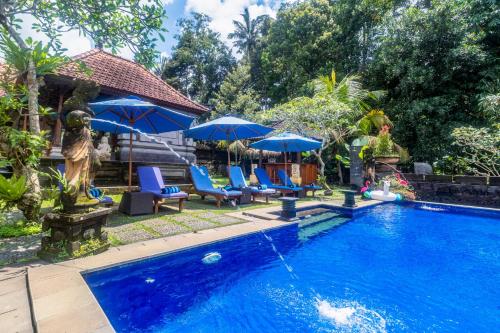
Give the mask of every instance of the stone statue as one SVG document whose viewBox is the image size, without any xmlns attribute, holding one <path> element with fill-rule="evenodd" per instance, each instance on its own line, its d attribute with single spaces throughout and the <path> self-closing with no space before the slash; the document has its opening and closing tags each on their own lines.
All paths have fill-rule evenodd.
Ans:
<svg viewBox="0 0 500 333">
<path fill-rule="evenodd" d="M 106 161 L 110 160 L 111 156 L 111 152 L 112 150 L 110 145 L 109 144 L 109 138 L 107 135 L 103 135 L 100 142 L 97 148 L 96 153 L 100 161 Z"/>
<path fill-rule="evenodd" d="M 77 210 L 76 206 L 86 207 L 95 205 L 99 202 L 92 198 L 88 192 L 91 181 L 91 170 L 98 161 L 97 160 L 90 129 L 90 121 L 93 114 L 92 110 L 88 107 L 87 102 L 97 96 L 99 90 L 94 82 L 80 81 L 74 91 L 72 96 L 63 104 L 63 122 L 65 130 L 62 145 L 62 154 L 65 159 L 65 178 L 67 183 L 67 187 L 61 194 L 61 201 L 63 204 L 63 209 L 69 212 Z"/>
<path fill-rule="evenodd" d="M 51 259 L 60 255 L 63 247 L 70 257 L 86 249 L 81 244 L 92 241 L 94 245 L 90 253 L 94 253 L 106 250 L 109 246 L 106 232 L 102 227 L 106 225 L 107 217 L 111 212 L 111 208 L 98 207 L 99 200 L 91 197 L 89 191 L 93 166 L 99 163 L 93 145 L 90 123 L 93 114 L 87 104 L 89 100 L 96 97 L 98 90 L 95 83 L 81 81 L 74 91 L 72 96 L 63 104 L 63 116 L 62 123 L 65 129 L 62 145 L 62 153 L 65 159 L 65 170 L 64 181 L 59 179 L 62 186 L 60 201 L 63 209 L 58 208 L 44 215 L 42 227 L 42 231 L 49 231 L 50 235 L 43 236 L 41 249 L 38 254 L 43 258 Z M 99 242 L 96 248 L 95 241 Z"/>
</svg>

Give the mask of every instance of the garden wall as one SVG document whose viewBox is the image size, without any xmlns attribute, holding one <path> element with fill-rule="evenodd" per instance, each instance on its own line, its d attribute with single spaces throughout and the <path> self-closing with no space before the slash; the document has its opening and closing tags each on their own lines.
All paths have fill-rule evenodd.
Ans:
<svg viewBox="0 0 500 333">
<path fill-rule="evenodd" d="M 417 196 L 417 200 L 468 205 L 496 208 L 500 208 L 500 177 L 459 176 L 439 175 L 429 175 L 403 174 L 405 177 L 415 189 Z"/>
</svg>

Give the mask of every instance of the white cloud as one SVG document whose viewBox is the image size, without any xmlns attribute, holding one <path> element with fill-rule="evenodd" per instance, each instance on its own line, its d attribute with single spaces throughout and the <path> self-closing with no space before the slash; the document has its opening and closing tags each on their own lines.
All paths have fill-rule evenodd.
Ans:
<svg viewBox="0 0 500 333">
<path fill-rule="evenodd" d="M 242 20 L 240 15 L 247 6 L 249 8 L 250 16 L 253 18 L 260 15 L 266 14 L 275 17 L 280 1 L 265 0 L 260 3 L 256 0 L 186 0 L 185 11 L 186 13 L 195 12 L 206 14 L 212 19 L 210 26 L 214 31 L 219 32 L 227 45 L 231 47 L 232 43 L 227 37 L 228 34 L 234 30 L 233 20 Z"/>
<path fill-rule="evenodd" d="M 65 53 L 70 56 L 74 55 L 90 50 L 92 47 L 91 42 L 87 37 L 81 36 L 77 30 L 72 30 L 67 32 L 63 33 L 60 39 L 64 48 L 66 48 L 69 50 Z M 37 41 L 40 41 L 45 44 L 49 42 L 49 38 L 44 34 L 40 32 L 37 32 L 32 29 L 32 24 L 36 22 L 33 16 L 29 15 L 21 15 L 19 19 L 22 19 L 21 29 L 20 33 L 23 38 L 27 38 L 30 37 Z"/>
</svg>

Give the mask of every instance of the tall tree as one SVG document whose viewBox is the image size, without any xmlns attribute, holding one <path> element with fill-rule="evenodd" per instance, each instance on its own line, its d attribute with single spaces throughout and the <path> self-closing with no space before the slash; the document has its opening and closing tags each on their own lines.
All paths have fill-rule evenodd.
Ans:
<svg viewBox="0 0 500 333">
<path fill-rule="evenodd" d="M 319 75 L 328 73 L 333 66 L 342 75 L 363 71 L 375 50 L 374 37 L 382 30 L 378 27 L 385 14 L 393 9 L 395 0 L 380 0 L 376 1 L 360 0 L 311 0 L 283 6 L 278 12 L 266 39 L 266 46 L 262 52 L 263 74 L 265 78 L 268 95 L 276 102 L 282 102 L 294 97 L 310 93 L 310 88 L 307 84 Z"/>
<path fill-rule="evenodd" d="M 238 52 L 244 54 L 249 62 L 251 58 L 255 53 L 257 44 L 262 32 L 262 28 L 264 23 L 268 17 L 267 15 L 263 15 L 259 16 L 254 19 L 251 19 L 248 6 L 241 15 L 243 22 L 234 20 L 233 24 L 235 28 L 233 32 L 228 35 L 229 38 L 234 40 L 233 45 L 238 48 Z"/>
<path fill-rule="evenodd" d="M 260 106 L 257 94 L 253 88 L 250 72 L 250 66 L 244 62 L 233 69 L 226 77 L 215 97 L 215 111 L 211 116 L 216 117 L 230 114 L 237 115 L 251 115 L 260 110 Z"/>
<path fill-rule="evenodd" d="M 394 136 L 399 143 L 409 148 L 411 154 L 416 160 L 432 162 L 450 152 L 452 140 L 451 134 L 454 128 L 464 125 L 473 125 L 482 126 L 490 120 L 498 119 L 489 101 L 493 101 L 499 86 L 496 82 L 500 76 L 499 40 L 500 22 L 498 18 L 498 5 L 495 1 L 483 0 L 453 0 L 444 2 L 440 1 L 433 1 L 424 8 L 413 6 L 402 9 L 398 15 L 389 17 L 384 23 L 385 31 L 378 41 L 379 46 L 367 77 L 371 80 L 373 86 L 384 87 L 388 92 L 386 112 L 395 123 Z"/>
<path fill-rule="evenodd" d="M 172 50 L 172 54 L 161 70 L 161 76 L 170 84 L 198 102 L 210 106 L 213 104 L 213 99 L 218 91 L 224 79 L 236 62 L 229 49 L 222 41 L 219 34 L 213 31 L 209 28 L 210 18 L 205 15 L 197 13 L 193 13 L 191 18 L 183 19 L 179 20 L 180 33 L 176 36 L 177 44 Z"/>
</svg>

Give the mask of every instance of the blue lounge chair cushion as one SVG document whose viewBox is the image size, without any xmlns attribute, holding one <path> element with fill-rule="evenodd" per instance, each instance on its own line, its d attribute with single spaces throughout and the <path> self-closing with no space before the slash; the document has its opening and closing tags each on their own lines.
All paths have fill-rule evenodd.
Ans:
<svg viewBox="0 0 500 333">
<path fill-rule="evenodd" d="M 256 168 L 254 171 L 259 181 L 262 185 L 266 185 L 269 188 L 279 190 L 286 190 L 290 191 L 291 190 L 295 192 L 296 191 L 300 191 L 303 189 L 300 187 L 292 187 L 281 185 L 277 185 L 272 183 L 269 177 L 264 169 L 260 168 Z"/>
<path fill-rule="evenodd" d="M 162 187 L 161 192 L 163 194 L 171 194 L 181 192 L 180 188 L 176 186 L 167 186 L 163 188 Z"/>
<path fill-rule="evenodd" d="M 160 169 L 157 167 L 143 166 L 139 166 L 137 170 L 141 192 L 146 192 L 154 194 L 156 198 L 184 198 L 188 196 L 187 193 L 179 190 L 181 189 L 175 186 L 170 187 L 166 187 L 164 183 L 162 178 Z M 165 193 L 162 193 L 164 189 L 169 188 L 171 189 L 175 187 L 177 192 L 175 192 L 166 193 L 173 190 L 165 190 Z"/>
<path fill-rule="evenodd" d="M 314 190 L 321 190 L 322 188 L 323 187 L 313 184 L 309 185 L 305 185 L 304 188 Z"/>
<path fill-rule="evenodd" d="M 230 169 L 230 181 L 233 187 L 237 189 L 245 188 L 249 187 L 253 194 L 274 194 L 275 190 L 267 188 L 267 185 L 252 186 L 248 186 L 244 177 L 242 170 L 239 166 L 231 166 Z"/>
<path fill-rule="evenodd" d="M 195 166 L 190 166 L 191 177 L 193 182 L 194 187 L 197 192 L 206 194 L 223 195 L 229 197 L 234 197 L 243 195 L 241 191 L 217 189 L 214 188 L 207 171 Z"/>
<path fill-rule="evenodd" d="M 279 170 L 278 172 L 278 176 L 283 184 L 292 184 L 295 186 L 299 186 L 293 183 L 289 176 L 286 174 L 284 170 Z M 302 186 L 307 190 L 321 190 L 322 188 L 323 187 L 313 184 L 311 184 L 309 185 Z"/>
</svg>

